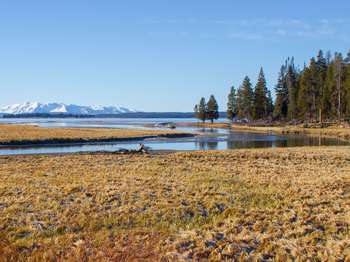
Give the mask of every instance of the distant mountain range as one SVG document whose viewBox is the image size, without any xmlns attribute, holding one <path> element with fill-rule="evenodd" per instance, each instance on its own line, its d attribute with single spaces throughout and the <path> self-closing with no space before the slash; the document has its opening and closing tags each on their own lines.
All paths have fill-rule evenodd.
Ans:
<svg viewBox="0 0 350 262">
<path fill-rule="evenodd" d="M 84 106 L 72 104 L 56 103 L 47 103 L 31 102 L 27 102 L 23 104 L 16 104 L 10 105 L 0 108 L 0 114 L 59 114 L 82 115 L 102 115 L 117 114 L 132 113 L 139 112 L 135 110 L 123 107 L 113 106 Z"/>
</svg>

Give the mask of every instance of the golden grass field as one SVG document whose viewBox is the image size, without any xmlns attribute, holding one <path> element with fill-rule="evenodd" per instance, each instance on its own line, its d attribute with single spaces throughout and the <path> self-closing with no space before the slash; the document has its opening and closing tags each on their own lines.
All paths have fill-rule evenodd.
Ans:
<svg viewBox="0 0 350 262">
<path fill-rule="evenodd" d="M 108 139 L 127 138 L 131 138 L 149 136 L 155 136 L 167 134 L 176 134 L 176 131 L 166 130 L 139 130 L 123 129 L 101 128 L 46 128 L 30 125 L 0 125 L 0 142 L 23 141 L 39 141 L 58 140 L 60 139 L 69 141 L 69 140 L 73 141 L 76 139 L 81 139 L 85 140 L 94 139 Z"/>
<path fill-rule="evenodd" d="M 181 261 L 185 260 L 234 261 L 350 261 L 350 151 L 348 147 L 319 147 L 315 148 L 291 148 L 196 152 L 155 155 L 81 154 L 40 156 L 0 156 L 0 261 Z"/>
<path fill-rule="evenodd" d="M 332 137 L 338 138 L 346 140 L 350 140 L 350 128 L 341 127 L 337 127 L 333 126 L 325 128 L 305 128 L 301 126 L 273 126 L 269 127 L 269 126 L 264 127 L 260 126 L 256 126 L 240 125 L 235 124 L 231 127 L 237 130 L 256 132 L 270 133 L 295 134 L 313 135 L 317 136 Z"/>
</svg>

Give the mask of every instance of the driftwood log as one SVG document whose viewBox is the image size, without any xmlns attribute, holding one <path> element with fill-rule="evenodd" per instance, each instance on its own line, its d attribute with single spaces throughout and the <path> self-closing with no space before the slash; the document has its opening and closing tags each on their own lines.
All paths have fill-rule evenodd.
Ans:
<svg viewBox="0 0 350 262">
<path fill-rule="evenodd" d="M 150 149 L 146 147 L 145 146 L 144 144 L 140 144 L 138 149 L 134 150 L 132 149 L 128 150 L 130 149 L 120 149 L 114 152 L 114 153 L 125 154 L 148 154 L 150 150 Z"/>
</svg>

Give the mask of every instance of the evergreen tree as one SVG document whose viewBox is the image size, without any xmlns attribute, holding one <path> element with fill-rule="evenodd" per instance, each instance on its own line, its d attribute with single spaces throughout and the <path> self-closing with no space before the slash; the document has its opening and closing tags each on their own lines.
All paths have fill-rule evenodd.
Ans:
<svg viewBox="0 0 350 262">
<path fill-rule="evenodd" d="M 338 120 L 340 120 L 342 116 L 342 111 L 343 109 L 342 104 L 344 101 L 342 100 L 343 90 L 342 86 L 343 76 L 343 59 L 341 53 L 337 53 L 336 52 L 334 61 L 335 71 L 336 93 L 336 100 L 337 100 L 335 104 L 337 105 L 337 114 Z"/>
<path fill-rule="evenodd" d="M 237 91 L 237 117 L 241 119 L 242 118 L 244 118 L 243 101 L 243 93 L 242 86 L 240 86 Z"/>
<path fill-rule="evenodd" d="M 312 96 L 308 99 L 311 99 L 311 106 L 309 114 L 311 119 L 316 120 L 318 119 L 319 107 L 320 90 L 319 81 L 318 69 L 317 64 L 315 58 L 311 58 L 309 67 L 310 73 L 310 78 L 309 78 L 307 83 L 309 90 L 309 95 Z"/>
<path fill-rule="evenodd" d="M 206 103 L 205 98 L 202 97 L 198 106 L 198 119 L 200 119 L 203 123 L 207 119 L 206 110 Z"/>
<path fill-rule="evenodd" d="M 262 119 L 266 117 L 267 115 L 267 109 L 268 105 L 267 96 L 267 91 L 266 82 L 263 70 L 261 67 L 257 83 L 255 87 L 254 93 L 254 97 L 253 104 L 254 102 L 253 109 L 253 118 L 256 119 Z"/>
<path fill-rule="evenodd" d="M 215 95 L 211 95 L 209 100 L 207 104 L 206 111 L 207 119 L 209 119 L 213 124 L 214 120 L 215 120 L 219 118 L 219 110 L 217 102 L 214 96 Z"/>
<path fill-rule="evenodd" d="M 297 115 L 297 104 L 298 86 L 298 82 L 297 80 L 298 74 L 295 67 L 294 62 L 294 58 L 292 58 L 292 59 L 288 66 L 286 76 L 286 84 L 288 91 L 288 98 L 287 115 L 289 120 L 295 119 Z"/>
<path fill-rule="evenodd" d="M 311 118 L 312 104 L 311 87 L 310 89 L 311 75 L 310 70 L 309 68 L 305 68 L 301 77 L 300 82 L 300 89 L 299 91 L 297 103 L 298 107 L 299 118 L 303 120 L 310 120 Z"/>
<path fill-rule="evenodd" d="M 278 82 L 275 88 L 276 99 L 275 104 L 273 115 L 274 118 L 279 119 L 283 119 L 287 117 L 288 107 L 288 88 L 286 84 L 286 66 L 288 65 L 282 65 L 279 73 Z"/>
<path fill-rule="evenodd" d="M 267 92 L 267 117 L 272 117 L 273 112 L 274 110 L 274 106 L 272 97 L 271 92 L 269 89 Z"/>
<path fill-rule="evenodd" d="M 194 111 L 195 118 L 199 119 L 199 107 L 200 106 L 196 105 L 195 104 Z"/>
<path fill-rule="evenodd" d="M 337 113 L 336 100 L 336 95 L 333 95 L 336 93 L 335 76 L 335 69 L 334 62 L 331 62 L 328 67 L 326 73 L 325 86 L 323 92 L 321 103 L 322 103 L 323 112 L 323 118 L 326 119 L 330 119 L 336 117 Z"/>
<path fill-rule="evenodd" d="M 316 63 L 317 69 L 317 75 L 318 73 L 317 80 L 318 86 L 317 88 L 319 92 L 319 96 L 318 103 L 317 107 L 319 112 L 319 117 L 320 121 L 322 121 L 323 115 L 328 113 L 324 112 L 328 109 L 324 107 L 324 105 L 323 101 L 325 100 L 324 96 L 327 95 L 326 89 L 325 91 L 326 85 L 327 67 L 328 67 L 326 58 L 324 58 L 322 50 L 320 50 L 318 54 Z"/>
<path fill-rule="evenodd" d="M 252 119 L 253 109 L 254 91 L 253 93 L 252 86 L 250 80 L 248 76 L 247 75 L 244 79 L 242 84 L 240 88 L 240 97 L 239 116 L 242 118 Z"/>
<path fill-rule="evenodd" d="M 346 95 L 345 98 L 345 105 L 346 109 L 345 111 L 345 115 L 348 121 L 350 120 L 349 117 L 350 119 L 350 62 L 345 68 L 345 80 L 344 87 Z M 350 51 L 349 52 L 350 54 Z"/>
<path fill-rule="evenodd" d="M 233 85 L 228 96 L 227 111 L 227 117 L 230 121 L 234 121 L 233 120 L 237 115 L 238 108 L 237 103 L 237 97 L 236 90 Z"/>
</svg>

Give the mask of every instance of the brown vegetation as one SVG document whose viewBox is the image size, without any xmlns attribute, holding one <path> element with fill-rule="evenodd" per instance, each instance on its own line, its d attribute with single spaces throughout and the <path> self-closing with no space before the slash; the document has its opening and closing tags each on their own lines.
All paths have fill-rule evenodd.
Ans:
<svg viewBox="0 0 350 262">
<path fill-rule="evenodd" d="M 185 135 L 175 131 L 165 130 L 136 130 L 124 129 L 102 128 L 46 128 L 29 125 L 0 125 L 0 144 L 22 144 L 41 143 L 84 142 L 105 140 L 103 141 L 114 140 L 131 139 L 149 137 L 180 135 Z"/>
<path fill-rule="evenodd" d="M 305 127 L 302 125 L 297 125 L 275 126 L 263 126 L 241 125 L 235 124 L 231 127 L 236 130 L 241 130 L 249 132 L 267 133 L 288 134 L 292 134 L 309 135 L 318 136 L 331 137 L 338 138 L 346 140 L 350 140 L 350 128 L 346 127 L 336 126 L 331 126 L 323 128 L 319 127 Z"/>
<path fill-rule="evenodd" d="M 47 156 L 0 156 L 0 260 L 9 261 L 29 260 L 34 261 L 158 261 L 173 261 L 187 259 L 217 261 L 221 260 L 254 261 L 350 261 L 350 150 L 346 147 L 268 149 L 204 152 L 192 152 L 161 155 L 144 155 L 82 154 Z"/>
</svg>

